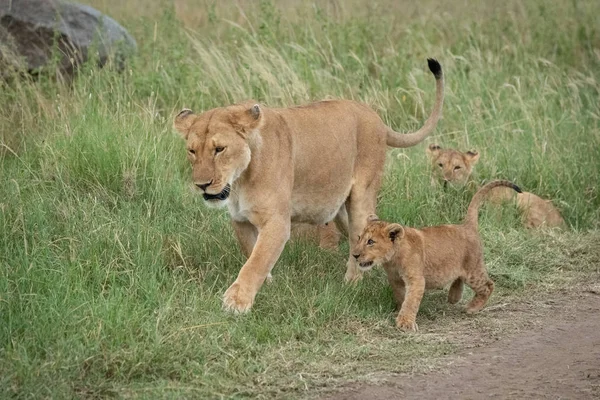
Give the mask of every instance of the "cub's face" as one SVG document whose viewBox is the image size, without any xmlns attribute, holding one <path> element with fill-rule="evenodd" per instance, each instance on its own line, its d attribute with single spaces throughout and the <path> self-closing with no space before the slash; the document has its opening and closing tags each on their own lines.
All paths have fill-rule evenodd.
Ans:
<svg viewBox="0 0 600 400">
<path fill-rule="evenodd" d="M 396 250 L 395 244 L 403 238 L 404 230 L 400 224 L 391 224 L 378 220 L 376 216 L 370 216 L 366 227 L 359 237 L 358 241 L 354 247 L 352 253 L 356 260 L 360 270 L 366 271 L 375 266 L 382 264 L 391 260 Z"/>
<path fill-rule="evenodd" d="M 457 185 L 465 185 L 470 177 L 474 166 L 479 159 L 479 153 L 473 150 L 465 153 L 451 149 L 442 149 L 439 145 L 431 144 L 426 150 L 432 164 L 432 169 L 435 179 L 439 182 L 444 184 L 449 183 Z"/>
<path fill-rule="evenodd" d="M 192 166 L 192 179 L 197 188 L 201 191 L 206 202 L 211 205 L 220 206 L 225 205 L 230 194 L 231 186 L 247 168 L 251 159 L 251 152 L 248 140 L 261 121 L 260 108 L 256 105 L 250 108 L 242 105 L 237 105 L 225 108 L 211 110 L 199 115 L 194 114 L 191 110 L 183 110 L 175 117 L 174 126 L 182 135 L 186 141 L 187 151 L 187 157 Z"/>
</svg>

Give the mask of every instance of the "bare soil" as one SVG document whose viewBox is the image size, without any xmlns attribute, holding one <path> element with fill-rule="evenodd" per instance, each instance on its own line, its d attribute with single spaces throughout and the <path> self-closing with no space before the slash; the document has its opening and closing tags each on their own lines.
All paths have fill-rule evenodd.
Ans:
<svg viewBox="0 0 600 400">
<path fill-rule="evenodd" d="M 382 385 L 350 384 L 337 393 L 329 396 L 328 400 L 355 399 L 508 399 L 585 399 L 600 398 L 600 293 L 597 282 L 591 286 L 551 293 L 544 299 L 536 302 L 523 300 L 510 304 L 499 304 L 489 308 L 483 318 L 473 319 L 459 318 L 449 326 L 437 328 L 435 323 L 425 324 L 419 334 L 457 338 L 454 342 L 461 350 L 426 373 L 406 374 L 384 377 Z"/>
</svg>

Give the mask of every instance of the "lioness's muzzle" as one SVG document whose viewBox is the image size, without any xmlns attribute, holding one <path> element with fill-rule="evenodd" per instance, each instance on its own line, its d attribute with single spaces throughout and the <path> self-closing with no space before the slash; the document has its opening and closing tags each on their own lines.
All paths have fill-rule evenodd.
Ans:
<svg viewBox="0 0 600 400">
<path fill-rule="evenodd" d="M 230 188 L 231 189 L 229 184 L 227 184 L 221 192 L 217 194 L 211 194 L 205 193 L 203 194 L 203 198 L 207 201 L 221 201 L 226 200 L 229 196 L 230 192 Z"/>
</svg>

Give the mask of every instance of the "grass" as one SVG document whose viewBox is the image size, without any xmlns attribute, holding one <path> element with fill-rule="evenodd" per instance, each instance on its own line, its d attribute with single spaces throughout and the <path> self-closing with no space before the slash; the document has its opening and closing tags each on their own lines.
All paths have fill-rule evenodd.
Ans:
<svg viewBox="0 0 600 400">
<path fill-rule="evenodd" d="M 488 267 L 497 285 L 491 305 L 546 285 L 563 285 L 569 275 L 597 273 L 600 200 L 600 35 L 596 21 L 600 6 L 596 1 L 464 2 L 350 2 L 218 2 L 158 1 L 150 3 L 97 0 L 87 2 L 119 20 L 135 36 L 140 49 L 121 73 L 110 65 L 100 70 L 86 64 L 72 83 L 65 83 L 48 70 L 35 79 L 20 77 L 0 84 L 0 398 L 134 397 L 138 398 L 303 397 L 350 380 L 370 380 L 374 374 L 410 371 L 454 350 L 450 340 L 398 333 L 394 327 L 391 292 L 381 271 L 375 271 L 356 287 L 342 285 L 347 244 L 338 252 L 328 252 L 299 241 L 289 243 L 274 271 L 274 282 L 261 289 L 251 314 L 238 317 L 221 312 L 220 298 L 244 262 L 224 212 L 207 209 L 191 189 L 183 141 L 171 129 L 172 114 L 182 107 L 203 110 L 251 98 L 273 106 L 290 105 L 328 97 L 351 98 L 371 104 L 391 127 L 408 132 L 420 126 L 433 104 L 433 81 L 425 66 L 426 57 L 438 57 L 446 72 L 447 93 L 443 119 L 428 142 L 461 149 L 476 148 L 483 154 L 476 168 L 478 181 L 508 177 L 526 190 L 554 200 L 569 225 L 568 231 L 537 235 L 522 229 L 514 212 L 508 209 L 500 221 L 484 211 L 480 220 Z M 391 149 L 379 205 L 380 217 L 416 226 L 461 221 L 471 193 L 431 190 L 424 144 L 405 150 Z M 447 321 L 449 307 L 437 292 L 425 296 L 419 321 Z"/>
</svg>

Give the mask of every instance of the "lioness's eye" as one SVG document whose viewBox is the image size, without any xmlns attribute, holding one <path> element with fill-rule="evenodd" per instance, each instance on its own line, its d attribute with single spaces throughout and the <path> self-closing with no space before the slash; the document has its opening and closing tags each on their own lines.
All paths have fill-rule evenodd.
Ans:
<svg viewBox="0 0 600 400">
<path fill-rule="evenodd" d="M 438 164 L 439 167 L 443 167 L 443 164 L 441 163 Z"/>
<path fill-rule="evenodd" d="M 460 166 L 456 166 L 455 165 L 454 170 L 458 170 L 462 168 Z"/>
<path fill-rule="evenodd" d="M 373 245 L 375 242 L 371 239 L 370 239 L 367 241 L 367 245 Z"/>
<path fill-rule="evenodd" d="M 191 154 L 195 154 L 195 150 L 191 149 L 188 149 L 188 152 Z"/>
<path fill-rule="evenodd" d="M 216 147 L 215 149 L 215 153 L 217 154 L 223 151 L 224 149 L 224 147 Z"/>
</svg>

